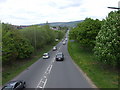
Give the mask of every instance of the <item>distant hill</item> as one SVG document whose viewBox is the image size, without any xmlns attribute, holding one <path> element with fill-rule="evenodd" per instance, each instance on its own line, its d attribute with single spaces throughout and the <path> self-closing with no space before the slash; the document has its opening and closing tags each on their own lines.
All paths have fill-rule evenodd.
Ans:
<svg viewBox="0 0 120 90">
<path fill-rule="evenodd" d="M 63 26 L 72 27 L 76 27 L 77 24 L 83 21 L 84 20 L 79 20 L 81 21 L 77 21 L 65 22 L 57 22 L 49 23 L 50 26 L 58 26 L 65 27 Z M 45 25 L 45 23 L 41 23 L 43 24 L 36 24 L 39 25 Z"/>
</svg>

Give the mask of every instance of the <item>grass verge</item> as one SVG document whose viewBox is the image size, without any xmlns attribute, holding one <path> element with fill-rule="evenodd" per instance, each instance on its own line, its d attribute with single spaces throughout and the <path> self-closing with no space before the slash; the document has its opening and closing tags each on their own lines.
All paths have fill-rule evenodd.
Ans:
<svg viewBox="0 0 120 90">
<path fill-rule="evenodd" d="M 59 42 L 54 42 L 56 43 L 46 45 L 46 46 L 43 47 L 45 48 L 41 48 L 43 49 L 37 51 L 35 55 L 34 54 L 31 58 L 24 60 L 19 60 L 15 62 L 14 63 L 14 64 L 6 66 L 3 67 L 2 70 L 3 68 L 2 73 L 2 85 L 3 85 L 10 80 L 19 74 L 28 67 L 37 61 L 43 54 L 44 53 L 49 51 L 49 49 L 50 51 L 52 47 L 58 43 Z"/>
<path fill-rule="evenodd" d="M 78 43 L 74 42 L 69 42 L 68 45 L 68 50 L 71 56 L 74 61 L 87 75 L 93 82 L 98 88 L 118 88 L 118 73 L 117 71 L 112 69 L 105 66 L 103 66 L 99 63 L 97 61 L 94 55 L 93 56 L 93 52 L 89 50 L 85 50 L 81 47 L 80 47 Z"/>
</svg>

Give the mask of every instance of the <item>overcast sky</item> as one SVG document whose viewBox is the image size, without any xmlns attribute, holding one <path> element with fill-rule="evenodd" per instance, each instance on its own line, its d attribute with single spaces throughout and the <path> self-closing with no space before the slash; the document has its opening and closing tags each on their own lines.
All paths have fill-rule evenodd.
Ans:
<svg viewBox="0 0 120 90">
<path fill-rule="evenodd" d="M 34 24 L 45 23 L 46 21 L 51 22 L 65 22 L 70 21 L 83 20 L 87 17 L 89 17 L 95 19 L 99 19 L 101 20 L 105 18 L 112 9 L 110 9 L 106 8 L 110 6 L 117 7 L 118 7 L 118 1 L 120 1 L 120 0 L 0 0 L 0 20 L 3 22 L 12 24 L 17 25 L 29 25 Z"/>
</svg>

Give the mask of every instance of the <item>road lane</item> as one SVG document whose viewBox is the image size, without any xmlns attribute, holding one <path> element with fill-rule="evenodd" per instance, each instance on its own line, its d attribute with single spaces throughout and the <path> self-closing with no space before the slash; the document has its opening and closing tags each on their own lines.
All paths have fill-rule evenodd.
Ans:
<svg viewBox="0 0 120 90">
<path fill-rule="evenodd" d="M 56 51 L 49 50 L 51 51 L 49 51 L 50 57 L 49 59 L 43 59 L 41 58 L 25 70 L 12 80 L 24 80 L 26 83 L 26 88 L 91 88 L 92 86 L 85 78 L 83 75 L 75 65 L 72 60 L 68 52 L 67 48 L 67 44 L 65 45 L 61 44 L 63 43 L 61 42 L 56 45 L 58 50 Z M 55 56 L 57 52 L 63 52 L 64 56 L 65 56 L 65 60 L 63 61 L 55 61 Z M 66 37 L 68 37 L 67 35 Z"/>
<path fill-rule="evenodd" d="M 60 48 L 59 52 L 63 52 L 64 56 L 65 56 L 65 60 L 63 61 L 55 61 L 54 65 L 53 63 L 53 69 L 52 67 L 51 73 L 48 78 L 45 88 L 92 88 L 91 84 L 87 81 L 83 75 L 78 69 L 73 62 L 67 50 L 67 45 L 62 45 L 61 50 Z"/>
<path fill-rule="evenodd" d="M 41 58 L 29 67 L 17 76 L 12 80 L 22 80 L 26 81 L 26 88 L 37 88 L 38 85 L 43 76 L 43 75 L 48 67 L 50 65 L 54 58 L 57 51 L 53 51 L 51 50 L 49 51 L 50 57 L 49 59 L 43 59 Z M 59 48 L 61 45 L 61 43 L 58 43 L 56 46 Z"/>
</svg>

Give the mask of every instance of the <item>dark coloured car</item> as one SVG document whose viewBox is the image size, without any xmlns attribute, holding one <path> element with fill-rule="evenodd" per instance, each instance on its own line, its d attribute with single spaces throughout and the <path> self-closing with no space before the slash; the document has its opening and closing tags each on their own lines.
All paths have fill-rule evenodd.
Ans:
<svg viewBox="0 0 120 90">
<path fill-rule="evenodd" d="M 25 81 L 22 81 L 18 80 L 16 81 L 12 81 L 8 82 L 5 86 L 3 86 L 2 90 L 17 90 L 20 89 L 18 90 L 25 88 L 26 84 Z"/>
<path fill-rule="evenodd" d="M 50 57 L 49 53 L 44 53 L 43 55 L 43 59 L 48 59 Z"/>
<path fill-rule="evenodd" d="M 56 61 L 63 61 L 64 60 L 64 56 L 62 52 L 60 52 L 56 54 Z"/>
</svg>

